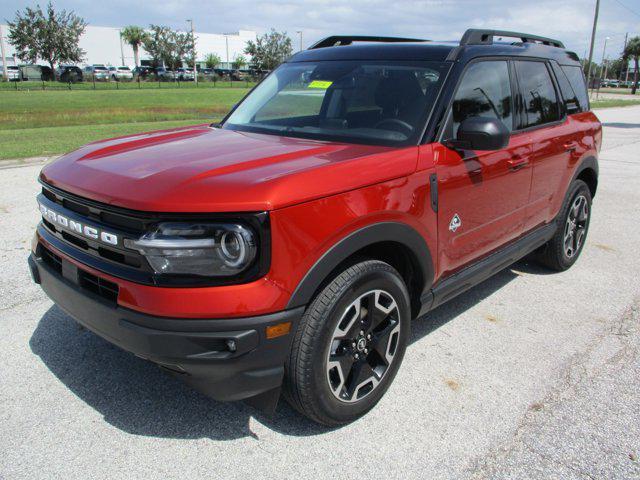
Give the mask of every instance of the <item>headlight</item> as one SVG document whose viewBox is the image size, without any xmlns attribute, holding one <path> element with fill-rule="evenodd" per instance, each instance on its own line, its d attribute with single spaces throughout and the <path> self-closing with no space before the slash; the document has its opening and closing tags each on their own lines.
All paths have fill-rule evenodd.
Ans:
<svg viewBox="0 0 640 480">
<path fill-rule="evenodd" d="M 152 231 L 145 234 L 138 240 L 125 239 L 124 243 L 125 247 L 139 251 L 147 260 L 155 272 L 161 274 L 183 274 L 210 277 L 227 277 L 239 274 L 252 265 L 257 253 L 257 241 L 254 232 L 249 228 L 240 224 L 198 223 L 172 223 L 159 223 Z"/>
</svg>

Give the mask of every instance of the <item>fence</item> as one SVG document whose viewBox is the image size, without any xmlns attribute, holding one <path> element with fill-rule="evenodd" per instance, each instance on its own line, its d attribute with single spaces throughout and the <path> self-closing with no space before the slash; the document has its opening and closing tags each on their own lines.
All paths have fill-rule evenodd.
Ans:
<svg viewBox="0 0 640 480">
<path fill-rule="evenodd" d="M 211 77 L 200 75 L 197 82 L 192 80 L 186 81 L 177 79 L 173 80 L 148 79 L 144 80 L 139 78 L 135 80 L 104 80 L 100 81 L 93 78 L 73 82 L 22 80 L 0 82 L 0 91 L 31 91 L 38 90 L 49 91 L 94 90 L 98 91 L 111 90 L 152 89 L 203 88 L 251 88 L 265 76 L 248 76 L 244 79 L 240 80 L 228 78 Z"/>
</svg>

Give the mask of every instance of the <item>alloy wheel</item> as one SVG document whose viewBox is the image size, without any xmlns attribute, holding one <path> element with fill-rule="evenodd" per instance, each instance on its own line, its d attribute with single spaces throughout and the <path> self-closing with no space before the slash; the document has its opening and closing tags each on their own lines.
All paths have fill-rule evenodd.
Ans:
<svg viewBox="0 0 640 480">
<path fill-rule="evenodd" d="M 584 195 L 579 195 L 574 200 L 568 212 L 564 233 L 564 253 L 567 258 L 571 258 L 579 252 L 585 237 L 588 222 L 589 210 L 588 201 Z"/>
<path fill-rule="evenodd" d="M 329 386 L 334 396 L 342 402 L 351 403 L 361 400 L 373 392 L 389 369 L 394 361 L 400 337 L 400 313 L 397 303 L 391 294 L 383 290 L 371 290 L 361 295 L 345 309 L 331 337 L 326 370 Z"/>
</svg>

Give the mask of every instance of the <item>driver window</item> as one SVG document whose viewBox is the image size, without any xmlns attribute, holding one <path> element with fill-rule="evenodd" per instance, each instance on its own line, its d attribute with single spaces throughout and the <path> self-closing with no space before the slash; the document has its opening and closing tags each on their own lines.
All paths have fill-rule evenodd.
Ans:
<svg viewBox="0 0 640 480">
<path fill-rule="evenodd" d="M 471 64 L 466 70 L 463 78 L 452 103 L 452 125 L 451 138 L 455 138 L 460 123 L 468 117 L 486 117 L 500 119 L 510 132 L 512 131 L 513 123 L 513 104 L 508 65 L 507 61 L 482 61 Z"/>
</svg>

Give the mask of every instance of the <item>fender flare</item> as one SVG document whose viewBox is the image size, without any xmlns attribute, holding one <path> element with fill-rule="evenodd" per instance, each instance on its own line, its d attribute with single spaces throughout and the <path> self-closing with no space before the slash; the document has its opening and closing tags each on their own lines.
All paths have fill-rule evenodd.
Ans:
<svg viewBox="0 0 640 480">
<path fill-rule="evenodd" d="M 424 280 L 422 293 L 430 289 L 434 278 L 434 269 L 431 254 L 424 238 L 417 230 L 405 223 L 393 222 L 381 222 L 364 227 L 351 233 L 342 239 L 323 254 L 310 269 L 299 283 L 285 308 L 290 309 L 306 305 L 310 302 L 318 289 L 336 267 L 350 256 L 369 245 L 382 242 L 391 242 L 400 243 L 411 251 Z"/>
<path fill-rule="evenodd" d="M 594 171 L 596 178 L 596 182 L 599 176 L 599 167 L 597 158 L 593 156 L 589 156 L 582 160 L 578 165 L 571 179 L 570 184 L 585 170 L 590 169 Z M 593 193 L 595 195 L 596 188 Z"/>
</svg>

